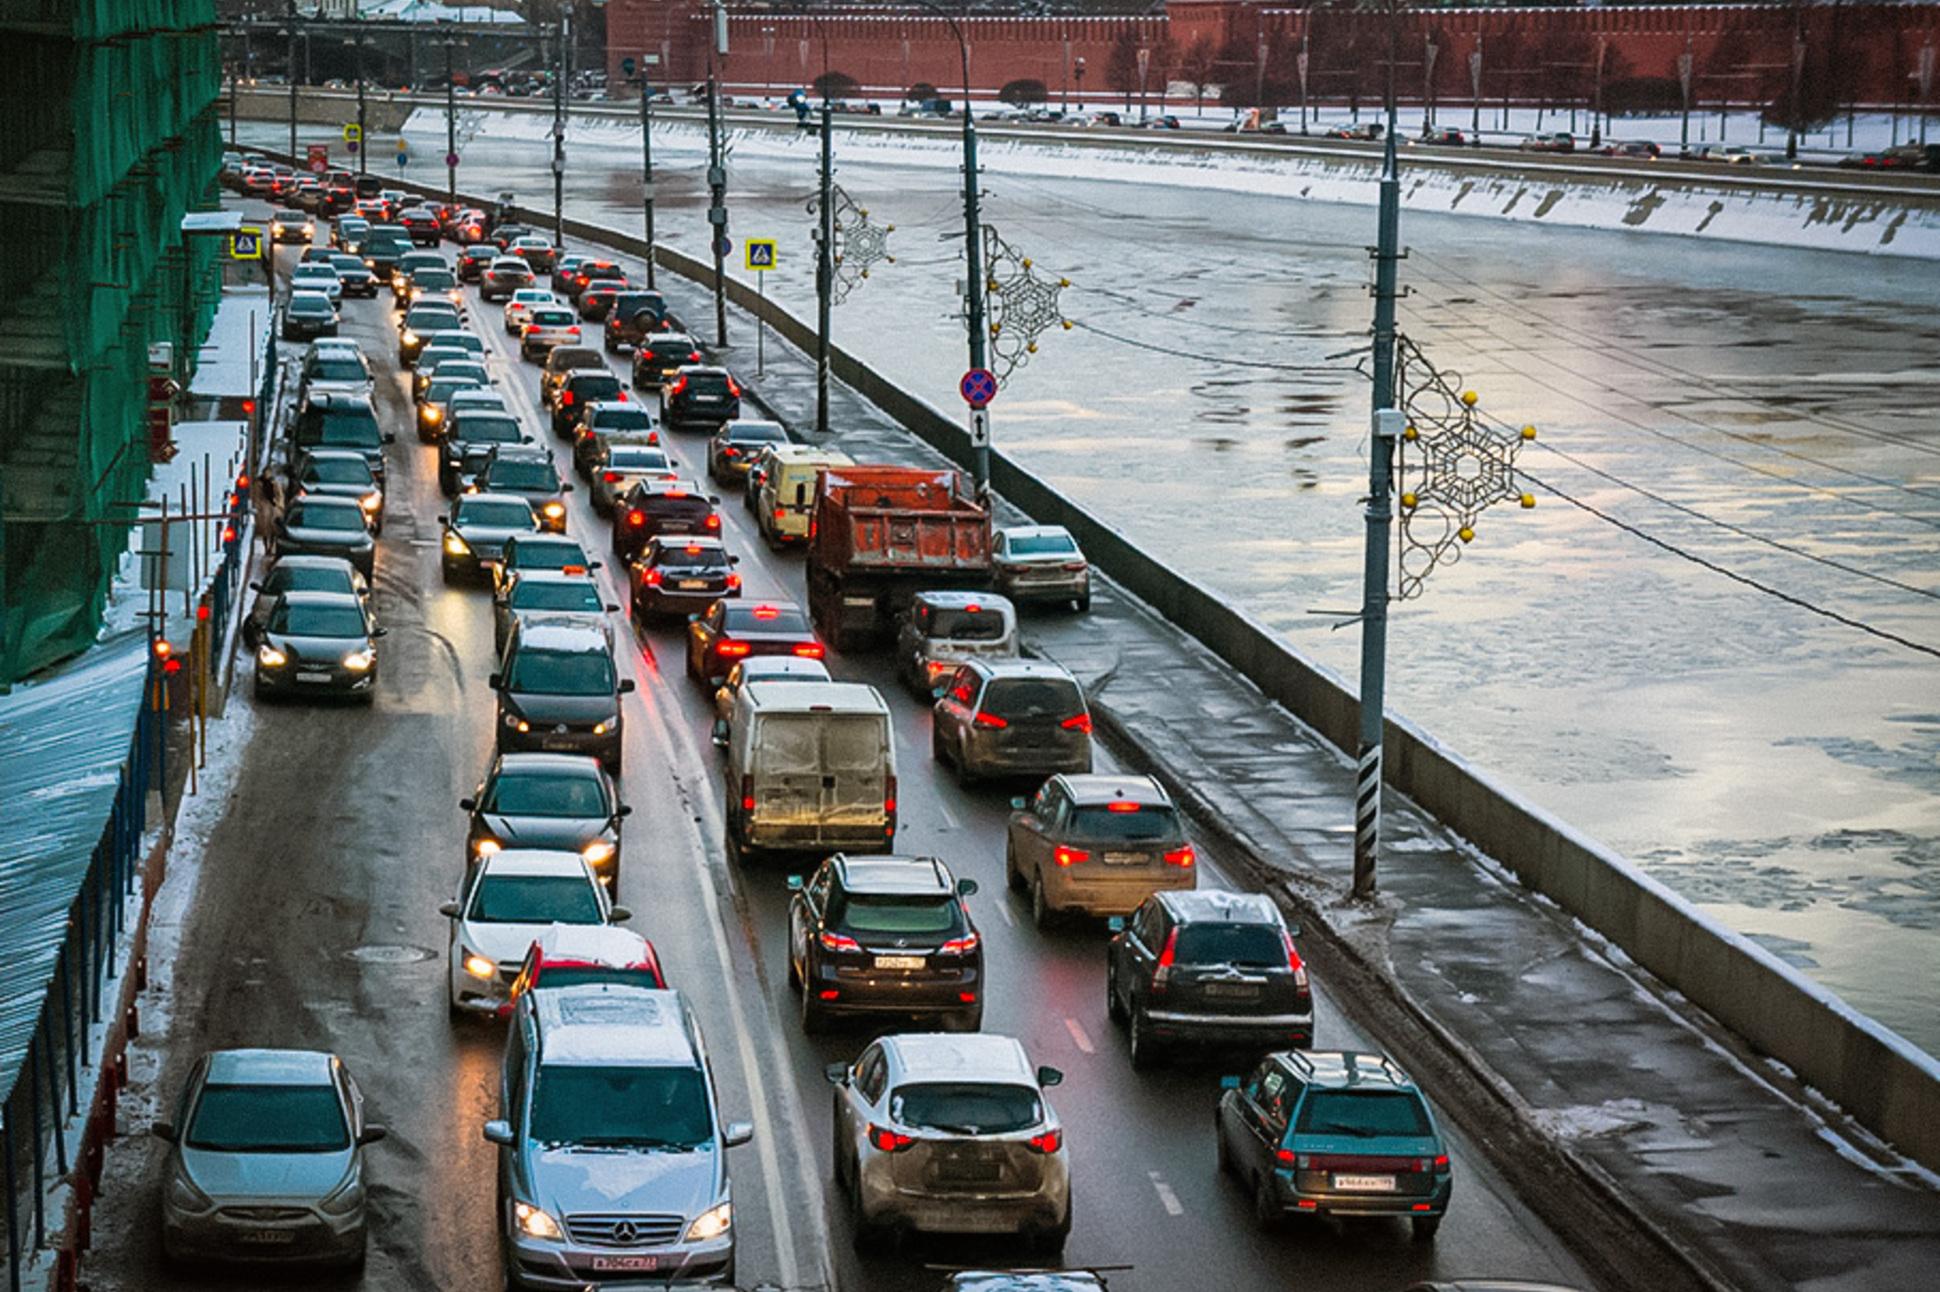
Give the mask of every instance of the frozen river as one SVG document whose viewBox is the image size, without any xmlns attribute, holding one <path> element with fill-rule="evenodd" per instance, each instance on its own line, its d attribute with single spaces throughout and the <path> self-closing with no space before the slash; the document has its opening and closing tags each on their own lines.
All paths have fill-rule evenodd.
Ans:
<svg viewBox="0 0 1940 1292">
<path fill-rule="evenodd" d="M 1390 632 L 1389 707 L 1924 1047 L 1940 1045 L 1940 657 L 1940 435 L 1932 411 L 1940 380 L 1940 264 L 1404 212 L 1401 330 L 1506 423 L 1541 428 L 1523 459 L 1540 506 L 1490 510 L 1460 562 L 1434 571 L 1421 597 L 1396 605 Z M 1352 681 L 1359 634 L 1321 613 L 1359 604 L 1368 385 L 1341 354 L 1366 344 L 1372 208 L 1155 184 L 1009 174 L 996 164 L 985 172 L 985 220 L 1044 271 L 1073 280 L 1062 303 L 1073 330 L 1052 332 L 992 406 L 994 438 L 1004 451 Z M 837 343 L 948 411 L 963 367 L 958 172 L 933 166 L 844 162 L 837 137 L 838 180 L 890 235 L 897 263 L 878 267 L 834 313 Z M 781 241 L 767 293 L 812 320 L 811 145 L 787 156 L 736 156 L 731 167 L 732 235 Z M 569 213 L 639 233 L 638 133 L 630 144 L 574 144 Z M 703 160 L 690 138 L 656 135 L 660 238 L 697 256 L 705 254 Z M 473 138 L 460 185 L 549 202 L 546 147 Z M 735 336 L 735 363 L 753 369 L 753 337 Z M 411 167 L 411 179 L 438 182 L 443 168 Z"/>
</svg>

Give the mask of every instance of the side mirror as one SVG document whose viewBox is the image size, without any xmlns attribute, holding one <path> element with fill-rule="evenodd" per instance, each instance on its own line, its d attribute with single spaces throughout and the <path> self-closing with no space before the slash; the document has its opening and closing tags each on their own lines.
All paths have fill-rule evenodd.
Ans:
<svg viewBox="0 0 1940 1292">
<path fill-rule="evenodd" d="M 395 443 L 397 438 L 395 432 L 386 432 L 383 436 L 383 443 L 387 445 Z"/>
<path fill-rule="evenodd" d="M 439 516 L 438 523 L 440 528 L 448 530 L 451 526 L 451 519 L 447 516 Z"/>
<path fill-rule="evenodd" d="M 631 815 L 634 809 L 630 804 L 622 804 L 617 809 L 614 815 L 616 820 Z"/>
<path fill-rule="evenodd" d="M 724 1127 L 723 1138 L 726 1147 L 737 1147 L 748 1143 L 753 1139 L 754 1129 L 752 1122 L 738 1121 L 729 1123 Z"/>
<path fill-rule="evenodd" d="M 930 693 L 934 699 L 941 700 L 948 694 L 949 688 L 947 683 L 940 683 L 931 688 Z M 1021 800 L 1013 800 L 1013 805 L 1015 806 L 1021 803 Z"/>
<path fill-rule="evenodd" d="M 1287 926 L 1287 932 L 1290 937 L 1298 938 L 1301 934 L 1301 926 L 1297 923 L 1289 922 Z"/>
<path fill-rule="evenodd" d="M 786 880 L 787 889 L 791 892 L 800 892 L 804 887 L 804 880 L 802 875 L 789 875 Z"/>
<path fill-rule="evenodd" d="M 1027 810 L 1028 804 L 1026 799 L 1022 797 L 1013 797 L 1010 801 L 1010 808 L 1014 811 L 1022 812 Z"/>
<path fill-rule="evenodd" d="M 458 805 L 461 809 L 468 812 L 477 810 L 477 803 L 475 798 L 471 797 L 460 798 Z"/>
<path fill-rule="evenodd" d="M 597 560 L 593 560 L 588 563 L 588 570 L 595 570 L 604 568 L 604 562 Z"/>
<path fill-rule="evenodd" d="M 177 1131 L 173 1124 L 167 1121 L 157 1121 L 151 1125 L 150 1130 L 151 1135 L 166 1142 L 173 1143 L 177 1141 L 178 1137 Z"/>
<path fill-rule="evenodd" d="M 617 604 L 608 603 L 603 606 L 606 613 L 618 613 L 620 608 Z"/>
<path fill-rule="evenodd" d="M 960 896 L 967 897 L 976 894 L 979 890 L 979 886 L 973 878 L 962 878 L 957 881 L 956 890 Z"/>
<path fill-rule="evenodd" d="M 388 1128 L 380 1124 L 367 1124 L 359 1134 L 357 1138 L 359 1144 L 365 1145 L 375 1143 L 388 1137 Z"/>
<path fill-rule="evenodd" d="M 615 905 L 610 910 L 609 918 L 611 923 L 629 922 L 633 914 L 630 909 L 624 906 Z"/>
<path fill-rule="evenodd" d="M 496 1119 L 485 1122 L 483 1129 L 483 1136 L 486 1141 L 499 1146 L 510 1147 L 514 1145 L 515 1141 L 512 1127 L 509 1121 Z"/>
<path fill-rule="evenodd" d="M 724 750 L 728 748 L 729 744 L 728 728 L 726 723 L 717 719 L 713 726 L 712 737 L 712 743 L 716 748 Z"/>
<path fill-rule="evenodd" d="M 735 554 L 730 554 L 728 560 L 730 565 L 736 565 L 740 564 L 740 557 Z"/>
<path fill-rule="evenodd" d="M 248 585 L 251 590 L 259 593 L 264 591 L 263 585 L 260 581 L 252 582 Z"/>
<path fill-rule="evenodd" d="M 1220 1080 L 1220 1089 L 1225 1090 L 1238 1090 L 1241 1085 L 1241 1078 L 1236 1075 L 1223 1075 Z"/>
<path fill-rule="evenodd" d="M 840 1063 L 829 1064 L 825 1069 L 825 1077 L 830 1084 L 839 1087 L 847 1084 L 849 1079 L 849 1069 L 848 1065 Z"/>
<path fill-rule="evenodd" d="M 1048 1088 L 1061 1084 L 1064 1074 L 1058 1069 L 1047 1066 L 1040 1066 L 1035 1073 L 1039 1086 Z"/>
<path fill-rule="evenodd" d="M 562 494 L 574 492 L 576 487 L 572 482 L 562 482 L 560 489 Z"/>
<path fill-rule="evenodd" d="M 460 909 L 459 904 L 455 901 L 442 903 L 438 909 L 441 915 L 454 919 L 458 917 Z"/>
<path fill-rule="evenodd" d="M 687 615 L 687 621 L 691 624 L 700 622 L 701 617 L 700 613 L 691 613 Z"/>
<path fill-rule="evenodd" d="M 721 500 L 718 496 L 709 494 L 707 497 L 711 505 L 719 505 Z"/>
<path fill-rule="evenodd" d="M 488 675 L 488 688 L 493 689 L 498 689 L 500 682 L 500 675 L 497 671 Z M 1021 800 L 1017 801 L 1021 803 Z"/>
<path fill-rule="evenodd" d="M 380 626 L 370 630 L 370 636 L 375 639 L 384 637 L 388 635 L 388 628 Z"/>
<path fill-rule="evenodd" d="M 621 679 L 618 684 L 618 693 L 623 694 L 632 693 L 635 689 L 635 682 L 631 679 Z"/>
</svg>

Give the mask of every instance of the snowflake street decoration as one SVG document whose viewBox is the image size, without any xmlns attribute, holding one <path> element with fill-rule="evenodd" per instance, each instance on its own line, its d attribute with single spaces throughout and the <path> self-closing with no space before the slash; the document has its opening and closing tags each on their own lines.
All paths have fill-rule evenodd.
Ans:
<svg viewBox="0 0 1940 1292">
<path fill-rule="evenodd" d="M 1459 375 L 1436 370 L 1415 345 L 1402 337 L 1397 344 L 1397 380 L 1407 421 L 1397 447 L 1400 520 L 1398 599 L 1406 600 L 1420 594 L 1424 580 L 1439 564 L 1459 561 L 1463 546 L 1473 539 L 1479 513 L 1497 502 L 1515 500 L 1525 509 L 1535 506 L 1535 497 L 1519 488 L 1513 467 L 1521 444 L 1536 437 L 1536 428 L 1525 425 L 1518 434 L 1483 425 L 1476 416 L 1477 393 L 1461 390 Z"/>
<path fill-rule="evenodd" d="M 831 301 L 839 305 L 861 281 L 868 278 L 871 267 L 881 262 L 894 263 L 894 256 L 887 252 L 886 237 L 896 226 L 878 226 L 870 222 L 867 209 L 860 207 L 840 185 L 832 185 L 832 195 L 834 240 L 831 255 L 834 271 Z M 812 216 L 818 211 L 819 199 L 811 197 L 806 208 Z"/>
<path fill-rule="evenodd" d="M 1036 274 L 1032 260 L 1019 254 L 988 225 L 983 227 L 986 300 L 992 356 L 991 366 L 1002 385 L 1011 373 L 1037 351 L 1037 338 L 1055 324 L 1068 331 L 1073 325 L 1061 315 L 1060 292 L 1071 284 L 1067 278 L 1047 279 Z"/>
</svg>

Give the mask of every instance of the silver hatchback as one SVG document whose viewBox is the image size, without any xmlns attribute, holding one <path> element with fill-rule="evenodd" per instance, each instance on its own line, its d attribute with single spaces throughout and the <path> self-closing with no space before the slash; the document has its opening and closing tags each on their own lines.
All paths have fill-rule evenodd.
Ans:
<svg viewBox="0 0 1940 1292">
<path fill-rule="evenodd" d="M 180 1097 L 176 1120 L 155 1122 L 151 1133 L 171 1145 L 165 1163 L 162 1208 L 162 1247 L 167 1260 L 210 1259 L 246 1262 L 315 1262 L 362 1267 L 367 1237 L 364 1147 L 386 1136 L 385 1128 L 364 1122 L 362 1096 L 338 1056 L 314 1050 L 239 1049 L 213 1052 L 198 1060 Z"/>
<path fill-rule="evenodd" d="M 1020 1235 L 1049 1255 L 1062 1252 L 1071 1224 L 1070 1174 L 1063 1129 L 1043 1090 L 1063 1080 L 1058 1069 L 1031 1066 L 1019 1041 L 995 1034 L 920 1033 L 885 1036 L 867 1047 L 853 1065 L 832 1065 L 827 1074 L 834 1087 L 834 1168 L 838 1185 L 847 1191 L 855 1246 L 866 1251 L 902 1231 Z"/>
</svg>

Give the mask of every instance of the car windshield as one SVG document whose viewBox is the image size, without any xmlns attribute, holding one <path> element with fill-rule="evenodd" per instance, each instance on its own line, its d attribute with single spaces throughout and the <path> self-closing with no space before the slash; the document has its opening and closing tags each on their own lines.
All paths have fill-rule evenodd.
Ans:
<svg viewBox="0 0 1940 1292">
<path fill-rule="evenodd" d="M 611 658 L 603 652 L 581 651 L 555 651 L 529 648 L 521 650 L 514 657 L 506 684 L 509 691 L 531 694 L 586 696 L 614 694 L 616 686 L 615 671 Z"/>
<path fill-rule="evenodd" d="M 1074 836 L 1088 839 L 1134 841 L 1156 841 L 1182 838 L 1176 813 L 1170 806 L 1114 805 L 1079 806 L 1073 810 L 1070 829 Z"/>
<path fill-rule="evenodd" d="M 211 1152 L 248 1153 L 334 1152 L 350 1148 L 351 1140 L 342 1104 L 335 1090 L 329 1085 L 274 1085 L 214 1084 L 204 1087 L 182 1141 L 186 1148 Z"/>
<path fill-rule="evenodd" d="M 332 314 L 333 308 L 328 298 L 320 294 L 300 293 L 292 298 L 287 307 L 288 313 L 300 316 L 322 316 Z"/>
<path fill-rule="evenodd" d="M 630 405 L 625 405 L 617 408 L 605 408 L 598 411 L 594 421 L 595 428 L 602 431 L 646 430 L 651 428 L 651 418 L 645 409 Z"/>
<path fill-rule="evenodd" d="M 277 565 L 263 586 L 265 591 L 272 594 L 293 591 L 316 591 L 350 593 L 355 590 L 352 575 L 348 567 L 336 566 L 303 566 Z"/>
<path fill-rule="evenodd" d="M 960 920 L 960 909 L 956 900 L 951 896 L 920 897 L 904 894 L 837 893 L 831 903 L 830 920 L 852 934 L 870 935 L 943 934 L 957 931 Z"/>
<path fill-rule="evenodd" d="M 901 1124 L 963 1134 L 1004 1134 L 1029 1129 L 1043 1121 L 1042 1105 L 1036 1092 L 1027 1086 L 1001 1083 L 935 1082 L 899 1086 L 890 1095 L 890 1116 Z"/>
<path fill-rule="evenodd" d="M 484 384 L 480 379 L 469 376 L 447 377 L 441 373 L 427 387 L 425 399 L 428 404 L 444 404 L 459 390 L 480 388 Z"/>
<path fill-rule="evenodd" d="M 1010 535 L 1007 539 L 1007 547 L 1010 554 L 1024 556 L 1049 555 L 1077 555 L 1079 550 L 1075 541 L 1068 534 L 1052 533 L 1048 534 L 1036 534 Z"/>
<path fill-rule="evenodd" d="M 1003 640 L 1006 630 L 1006 616 L 999 610 L 988 608 L 933 608 L 929 616 L 926 635 L 934 639 L 971 642 L 987 642 Z"/>
<path fill-rule="evenodd" d="M 342 458 L 314 459 L 309 462 L 303 473 L 303 484 L 323 484 L 368 486 L 374 481 L 368 463 L 361 455 Z"/>
<path fill-rule="evenodd" d="M 607 466 L 611 470 L 641 472 L 671 470 L 671 464 L 664 452 L 658 450 L 615 446 L 609 452 Z"/>
<path fill-rule="evenodd" d="M 292 274 L 293 282 L 315 283 L 321 285 L 334 285 L 340 281 L 333 267 L 324 263 L 310 262 L 298 265 Z"/>
<path fill-rule="evenodd" d="M 524 502 L 492 499 L 475 499 L 461 502 L 455 522 L 461 526 L 475 526 L 501 528 L 530 527 L 533 523 L 533 515 L 530 506 Z"/>
<path fill-rule="evenodd" d="M 292 636 L 353 639 L 366 637 L 367 625 L 362 611 L 355 604 L 285 604 L 272 619 L 269 631 Z"/>
<path fill-rule="evenodd" d="M 538 461 L 509 461 L 502 460 L 493 464 L 485 487 L 496 489 L 547 491 L 557 491 L 559 486 L 557 474 L 550 463 Z"/>
<path fill-rule="evenodd" d="M 810 631 L 806 616 L 797 609 L 766 606 L 752 606 L 730 605 L 724 610 L 723 627 L 728 632 L 787 633 L 806 635 Z"/>
<path fill-rule="evenodd" d="M 467 918 L 478 923 L 544 923 L 602 924 L 602 913 L 592 884 L 584 877 L 569 875 L 534 875 L 487 874 L 475 890 Z"/>
<path fill-rule="evenodd" d="M 538 308 L 531 311 L 530 320 L 533 324 L 543 326 L 565 326 L 573 324 L 576 316 L 571 311 L 549 308 Z"/>
<path fill-rule="evenodd" d="M 285 525 L 290 529 L 306 529 L 339 532 L 357 532 L 366 529 L 366 523 L 360 507 L 354 506 L 330 506 L 298 501 L 290 506 Z"/>
<path fill-rule="evenodd" d="M 988 684 L 982 703 L 984 711 L 1009 719 L 1041 717 L 1064 717 L 1084 712 L 1084 703 L 1075 683 L 1061 678 L 995 678 Z"/>
<path fill-rule="evenodd" d="M 483 805 L 483 810 L 504 815 L 569 818 L 607 817 L 610 813 L 604 788 L 596 778 L 580 774 L 523 773 L 500 777 Z"/>
<path fill-rule="evenodd" d="M 786 443 L 786 434 L 779 426 L 767 425 L 742 425 L 730 424 L 727 434 L 727 442 L 737 446 L 743 446 L 766 443 Z"/>
<path fill-rule="evenodd" d="M 719 549 L 694 546 L 666 548 L 660 550 L 655 564 L 668 570 L 681 572 L 725 569 L 728 563 L 725 552 Z"/>
<path fill-rule="evenodd" d="M 1290 963 L 1287 948 L 1278 930 L 1267 924 L 1186 924 L 1178 930 L 1172 953 L 1176 961 L 1183 964 L 1286 968 Z"/>
<path fill-rule="evenodd" d="M 330 263 L 339 271 L 340 275 L 352 275 L 361 276 L 368 273 L 367 267 L 354 255 L 344 253 L 332 256 Z"/>
<path fill-rule="evenodd" d="M 643 966 L 618 967 L 605 965 L 548 965 L 542 971 L 538 982 L 548 988 L 588 985 L 613 984 L 660 989 L 666 986 L 659 974 Z"/>
<path fill-rule="evenodd" d="M 404 323 L 407 330 L 420 334 L 436 331 L 457 330 L 460 325 L 457 309 L 448 306 L 421 304 L 412 308 L 406 316 Z"/>
<path fill-rule="evenodd" d="M 578 376 L 573 378 L 569 384 L 569 388 L 579 400 L 598 400 L 618 396 L 621 390 L 618 378 L 605 374 L 594 376 Z"/>
<path fill-rule="evenodd" d="M 540 1144 L 590 1147 L 687 1149 L 708 1143 L 713 1133 L 704 1075 L 697 1066 L 594 1067 L 565 1064 L 542 1064 L 533 1086 L 527 1136 Z"/>
<path fill-rule="evenodd" d="M 312 381 L 364 381 L 370 374 L 364 363 L 356 358 L 344 357 L 331 357 L 314 360 L 309 366 L 309 375 Z"/>
<path fill-rule="evenodd" d="M 529 582 L 521 579 L 515 586 L 509 598 L 509 606 L 515 610 L 602 613 L 604 608 L 597 587 L 589 582 Z"/>
<path fill-rule="evenodd" d="M 582 548 L 575 541 L 560 541 L 518 544 L 513 551 L 511 565 L 519 569 L 563 569 L 569 566 L 588 566 L 588 560 Z"/>
<path fill-rule="evenodd" d="M 415 287 L 438 290 L 453 288 L 456 284 L 456 278 L 450 270 L 442 268 L 418 270 L 412 277 L 412 282 Z"/>
<path fill-rule="evenodd" d="M 1342 1135 L 1360 1138 L 1396 1136 L 1424 1137 L 1433 1133 L 1426 1110 L 1418 1096 L 1404 1091 L 1341 1091 L 1315 1090 L 1303 1101 L 1295 1127 L 1296 1133 L 1318 1135 Z"/>
<path fill-rule="evenodd" d="M 455 428 L 455 440 L 476 442 L 517 443 L 523 434 L 515 417 L 472 416 L 464 417 Z"/>
</svg>

